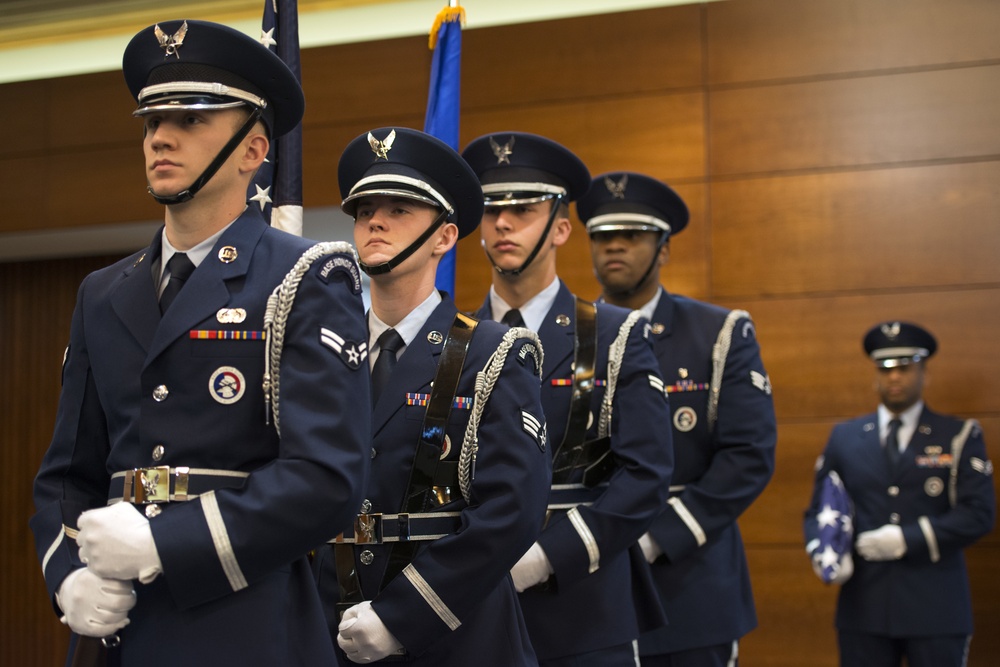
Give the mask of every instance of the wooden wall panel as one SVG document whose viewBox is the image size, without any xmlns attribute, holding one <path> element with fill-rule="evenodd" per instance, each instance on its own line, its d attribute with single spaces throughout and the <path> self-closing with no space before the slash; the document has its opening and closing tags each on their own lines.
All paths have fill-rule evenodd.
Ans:
<svg viewBox="0 0 1000 667">
<path fill-rule="evenodd" d="M 1000 240 L 1000 160 L 922 167 L 812 174 L 718 182 L 712 185 L 712 240 L 715 259 L 712 265 L 712 289 L 717 296 L 803 294 L 878 289 L 932 288 L 1000 283 L 1000 264 L 996 260 Z M 961 261 L 941 261 L 951 256 Z"/>
<path fill-rule="evenodd" d="M 703 94 L 697 92 L 640 95 L 617 98 L 560 103 L 519 104 L 515 107 L 477 110 L 464 115 L 462 121 L 463 146 L 476 137 L 486 133 L 516 130 L 542 134 L 566 145 L 581 157 L 593 173 L 625 168 L 672 180 L 701 179 L 705 171 Z"/>
<path fill-rule="evenodd" d="M 137 106 L 126 85 L 121 72 L 103 72 L 84 77 L 78 76 L 57 78 L 47 81 L 49 96 L 53 101 L 52 117 L 46 135 L 46 143 L 49 150 L 60 152 L 75 153 L 78 149 L 87 148 L 100 150 L 112 146 L 135 147 L 141 156 L 142 120 L 131 115 Z"/>
<path fill-rule="evenodd" d="M 1000 154 L 1000 66 L 978 67 L 826 80 L 793 84 L 721 90 L 712 95 L 711 146 L 710 166 L 714 175 L 871 165 L 904 161 L 967 158 Z"/>
<path fill-rule="evenodd" d="M 754 317 L 765 363 L 774 387 L 775 404 L 780 419 L 842 418 L 872 409 L 874 368 L 863 352 L 861 339 L 872 325 L 891 318 L 923 323 L 939 341 L 939 352 L 927 363 L 932 379 L 925 391 L 928 402 L 940 411 L 974 416 L 1000 413 L 1000 376 L 995 355 L 996 332 L 1000 327 L 1000 288 L 988 289 L 891 294 L 848 295 L 777 300 L 744 301 L 739 305 L 748 309 Z M 737 304 L 721 302 L 731 307 Z"/>
<path fill-rule="evenodd" d="M 750 545 L 746 551 L 753 584 L 758 621 L 758 627 L 740 641 L 740 664 L 764 667 L 836 667 L 838 663 L 835 632 L 833 623 L 837 592 L 834 587 L 824 585 L 814 576 L 803 547 L 789 548 L 778 546 Z"/>
<path fill-rule="evenodd" d="M 871 0 L 844 2 L 837 0 L 755 0 L 751 2 L 721 2 L 707 4 L 709 82 L 716 84 L 840 74 L 980 61 L 1000 58 L 1000 20 L 994 0 L 911 0 L 903 6 L 895 0 Z"/>
<path fill-rule="evenodd" d="M 3 140 L 0 144 L 0 162 L 8 156 L 22 154 L 37 150 L 46 130 L 49 119 L 47 114 L 51 104 L 46 83 L 42 81 L 26 81 L 2 85 L 4 104 L 0 105 L 0 128 L 3 128 Z M 1 182 L 7 183 L 6 179 Z"/>
<path fill-rule="evenodd" d="M 702 78 L 701 9 L 697 4 L 679 7 L 585 17 L 468 31 L 463 35 L 464 107 L 468 112 L 482 108 L 517 107 L 525 100 L 575 100 L 588 97 L 605 97 L 699 86 Z M 471 73 L 485 73 L 473 81 Z"/>
<path fill-rule="evenodd" d="M 311 127 L 329 124 L 351 124 L 359 127 L 352 137 L 362 131 L 386 124 L 381 119 L 402 115 L 417 114 L 418 122 L 411 127 L 422 128 L 427 99 L 432 52 L 428 49 L 426 37 L 408 37 L 397 39 L 308 49 L 302 52 L 302 80 L 307 99 L 303 133 L 309 135 Z M 333 148 L 338 158 L 344 146 Z M 465 74 L 462 80 L 468 80 L 469 75 Z"/>
</svg>

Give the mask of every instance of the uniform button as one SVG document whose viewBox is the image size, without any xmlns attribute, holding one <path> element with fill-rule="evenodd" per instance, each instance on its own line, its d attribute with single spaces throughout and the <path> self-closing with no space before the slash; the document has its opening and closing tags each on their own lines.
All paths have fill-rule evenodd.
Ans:
<svg viewBox="0 0 1000 667">
<path fill-rule="evenodd" d="M 894 485 L 888 488 L 888 495 L 894 497 L 899 495 L 899 487 Z"/>
<path fill-rule="evenodd" d="M 374 553 L 367 549 L 362 551 L 360 555 L 360 560 L 363 565 L 370 565 L 374 560 Z"/>
<path fill-rule="evenodd" d="M 164 401 L 168 397 L 169 393 L 168 388 L 164 385 L 158 385 L 153 391 L 152 395 L 155 401 L 160 402 Z"/>
<path fill-rule="evenodd" d="M 890 523 L 895 524 L 899 524 L 900 520 L 900 516 L 899 514 L 894 512 L 890 514 Z"/>
<path fill-rule="evenodd" d="M 375 448 L 372 448 L 370 454 L 371 459 L 375 459 L 377 455 L 377 452 Z"/>
<path fill-rule="evenodd" d="M 366 514 L 370 512 L 372 507 L 372 502 L 368 499 L 364 499 L 361 505 L 360 510 L 361 514 Z"/>
<path fill-rule="evenodd" d="M 152 451 L 152 460 L 159 462 L 163 457 L 165 452 L 165 448 L 161 445 L 156 445 Z"/>
</svg>

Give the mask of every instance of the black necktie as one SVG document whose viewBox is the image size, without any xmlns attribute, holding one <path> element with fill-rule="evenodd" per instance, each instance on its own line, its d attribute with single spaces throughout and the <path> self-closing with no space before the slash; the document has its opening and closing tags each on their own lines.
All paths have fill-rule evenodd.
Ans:
<svg viewBox="0 0 1000 667">
<path fill-rule="evenodd" d="M 891 471 L 895 471 L 898 466 L 901 456 L 899 447 L 898 432 L 902 424 L 900 418 L 894 418 L 889 423 L 889 429 L 886 438 L 886 452 L 889 462 Z"/>
<path fill-rule="evenodd" d="M 167 270 L 169 273 L 169 280 L 160 297 L 160 308 L 161 314 L 165 313 L 195 268 L 194 264 L 190 260 L 185 253 L 176 252 L 167 263 Z"/>
<path fill-rule="evenodd" d="M 510 327 L 525 327 L 525 323 L 518 309 L 514 308 L 507 311 L 507 313 L 501 318 L 500 322 Z"/>
<path fill-rule="evenodd" d="M 401 336 L 394 329 L 390 328 L 383 332 L 377 340 L 380 350 L 372 369 L 372 393 L 373 405 L 376 404 L 382 392 L 387 385 L 397 360 L 397 351 L 405 345 Z"/>
</svg>

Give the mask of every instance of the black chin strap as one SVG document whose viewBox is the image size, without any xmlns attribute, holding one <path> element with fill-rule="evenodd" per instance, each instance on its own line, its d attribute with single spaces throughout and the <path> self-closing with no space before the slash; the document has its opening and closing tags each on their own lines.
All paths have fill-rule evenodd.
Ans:
<svg viewBox="0 0 1000 667">
<path fill-rule="evenodd" d="M 558 194 L 554 196 L 552 208 L 543 233 L 532 251 L 520 267 L 514 269 L 508 270 L 498 267 L 489 252 L 484 245 L 484 251 L 494 269 L 501 275 L 510 276 L 516 276 L 521 274 L 531 263 L 540 251 L 550 231 L 556 217 L 559 207 L 565 196 L 564 194 Z"/>
<path fill-rule="evenodd" d="M 254 106 L 252 112 L 242 126 L 218 154 L 213 161 L 194 182 L 190 187 L 173 195 L 156 195 L 151 186 L 147 186 L 147 192 L 159 203 L 165 205 L 171 205 L 185 202 L 191 200 L 194 196 L 218 170 L 230 156 L 243 139 L 247 136 L 254 125 L 260 118 L 262 114 L 262 109 Z"/>
<path fill-rule="evenodd" d="M 447 220 L 448 214 L 448 210 L 442 210 L 438 216 L 431 224 L 426 231 L 421 234 L 417 239 L 395 257 L 385 262 L 375 265 L 369 265 L 359 261 L 360 268 L 369 276 L 380 275 L 388 273 L 397 266 L 404 261 L 429 239 L 438 228 Z"/>
<path fill-rule="evenodd" d="M 655 253 L 649 266 L 645 272 L 632 288 L 622 291 L 614 292 L 615 295 L 625 298 L 630 297 L 636 293 L 655 269 L 660 251 L 669 239 L 669 233 L 663 232 L 657 245 Z"/>
</svg>

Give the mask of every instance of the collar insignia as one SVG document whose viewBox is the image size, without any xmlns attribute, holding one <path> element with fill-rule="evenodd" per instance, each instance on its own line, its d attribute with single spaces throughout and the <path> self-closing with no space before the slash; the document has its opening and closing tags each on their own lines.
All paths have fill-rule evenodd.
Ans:
<svg viewBox="0 0 1000 667">
<path fill-rule="evenodd" d="M 489 140 L 492 151 L 497 158 L 497 165 L 505 164 L 510 165 L 510 157 L 513 153 L 512 149 L 515 141 L 515 137 L 511 137 L 509 141 L 503 145 L 501 145 L 491 136 Z"/>
<path fill-rule="evenodd" d="M 388 153 L 391 149 L 395 138 L 395 130 L 392 130 L 384 140 L 377 140 L 371 132 L 368 133 L 368 140 L 377 161 L 379 158 L 388 160 Z"/>
<path fill-rule="evenodd" d="M 881 330 L 884 335 L 890 340 L 894 340 L 898 336 L 900 332 L 900 322 L 896 322 L 891 324 L 886 323 L 881 326 Z"/>
<path fill-rule="evenodd" d="M 628 174 L 623 174 L 620 180 L 616 183 L 610 176 L 606 176 L 604 180 L 605 186 L 615 199 L 619 199 L 624 200 L 625 196 L 625 191 L 628 180 Z"/>
<path fill-rule="evenodd" d="M 179 54 L 178 49 L 182 46 L 188 30 L 188 25 L 185 19 L 181 27 L 172 35 L 167 34 L 157 25 L 154 26 L 154 33 L 160 45 L 165 51 L 165 58 L 174 55 L 179 59 Z"/>
</svg>

